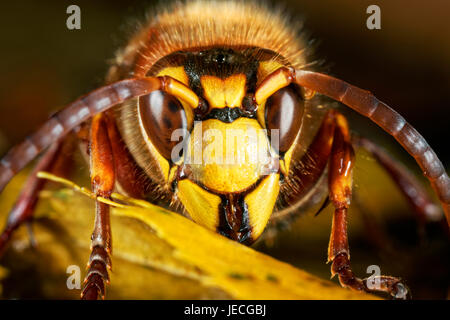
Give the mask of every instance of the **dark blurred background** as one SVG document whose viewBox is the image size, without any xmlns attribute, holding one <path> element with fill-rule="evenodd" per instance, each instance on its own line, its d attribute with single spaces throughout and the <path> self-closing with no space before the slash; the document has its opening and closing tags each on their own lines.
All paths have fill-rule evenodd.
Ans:
<svg viewBox="0 0 450 320">
<path fill-rule="evenodd" d="M 450 39 L 449 34 L 450 2 L 445 0 L 379 1 L 287 0 L 279 3 L 296 19 L 304 19 L 307 32 L 317 43 L 314 58 L 325 59 L 326 70 L 333 75 L 372 92 L 399 112 L 422 133 L 447 167 L 450 163 L 450 151 L 448 147 L 450 106 Z M 70 1 L 7 1 L 0 4 L 0 113 L 0 154 L 22 139 L 47 118 L 49 114 L 79 96 L 97 87 L 102 83 L 108 67 L 107 61 L 112 59 L 117 48 L 126 43 L 127 37 L 133 32 L 136 20 L 142 20 L 153 1 Z M 388 267 L 389 272 L 406 276 L 419 298 L 446 298 L 449 281 L 449 248 L 434 229 L 430 230 L 432 240 L 424 247 L 420 245 L 406 204 L 387 209 L 382 205 L 387 222 L 382 225 L 399 244 L 397 248 L 415 257 L 399 267 Z M 298 227 L 304 234 L 319 231 L 321 236 L 306 240 L 286 231 L 272 247 L 260 245 L 260 249 L 324 277 L 329 277 L 329 266 L 324 265 L 330 221 L 330 215 L 322 214 L 317 219 L 305 218 L 304 226 L 324 224 L 323 230 Z M 406 163 L 416 174 L 420 173 L 413 161 L 383 132 L 358 115 L 348 112 L 353 128 L 361 134 L 369 135 Z M 355 231 L 352 247 L 352 259 L 369 262 L 361 262 L 360 271 L 364 273 L 373 256 L 383 256 Z M 391 204 L 401 198 L 398 194 L 391 200 L 382 197 L 391 189 L 383 187 L 373 191 L 357 180 L 356 185 L 375 203 L 374 211 L 380 210 L 380 202 Z M 81 7 L 81 30 L 67 30 L 66 25 L 66 9 L 71 3 Z M 366 7 L 376 3 L 381 9 L 381 30 L 367 30 L 366 25 Z M 389 265 L 390 258 L 380 259 L 379 265 Z M 399 209 L 407 213 L 392 219 L 393 211 L 396 217 Z M 368 170 L 361 169 L 362 182 Z"/>
</svg>

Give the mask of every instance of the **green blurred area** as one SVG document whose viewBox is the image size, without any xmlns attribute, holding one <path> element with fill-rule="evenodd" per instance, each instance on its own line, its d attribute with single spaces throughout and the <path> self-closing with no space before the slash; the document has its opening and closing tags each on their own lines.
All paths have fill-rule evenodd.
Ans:
<svg viewBox="0 0 450 320">
<path fill-rule="evenodd" d="M 318 45 L 313 58 L 326 60 L 321 69 L 372 92 L 399 112 L 423 134 L 447 167 L 450 160 L 450 152 L 448 148 L 450 108 L 450 41 L 448 23 L 449 2 L 444 0 L 422 1 L 368 1 L 294 0 L 282 2 L 294 18 L 305 19 L 305 28 Z M 14 1 L 0 3 L 0 38 L 2 42 L 0 56 L 0 154 L 29 134 L 53 112 L 72 100 L 100 85 L 117 48 L 125 43 L 128 36 L 135 30 L 135 20 L 142 20 L 153 1 L 64 1 Z M 429 225 L 425 238 L 420 241 L 412 212 L 388 177 L 366 153 L 358 154 L 355 172 L 355 193 L 362 205 L 352 209 L 350 225 L 350 244 L 354 269 L 360 276 L 367 276 L 366 269 L 369 265 L 379 265 L 383 273 L 404 277 L 415 298 L 444 298 L 448 296 L 450 258 L 448 240 L 436 225 Z M 329 265 L 325 265 L 332 210 L 328 208 L 317 217 L 310 214 L 298 220 L 290 230 L 281 232 L 271 247 L 259 242 L 257 248 L 281 260 L 289 262 L 323 278 L 329 278 Z M 352 130 L 376 140 L 420 176 L 420 170 L 392 139 L 368 121 L 350 111 L 342 109 L 351 121 Z M 66 25 L 66 8 L 73 3 L 81 7 L 82 23 L 81 30 L 67 30 Z M 365 24 L 367 16 L 366 7 L 375 3 L 381 7 L 381 30 L 368 30 Z M 363 222 L 363 214 L 379 224 L 379 228 L 386 237 L 384 242 L 379 235 L 371 238 Z"/>
</svg>

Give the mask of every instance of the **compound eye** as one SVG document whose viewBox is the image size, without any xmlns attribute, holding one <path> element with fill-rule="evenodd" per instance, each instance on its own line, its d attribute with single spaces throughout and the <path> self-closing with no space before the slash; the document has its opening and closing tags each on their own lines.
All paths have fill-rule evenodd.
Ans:
<svg viewBox="0 0 450 320">
<path fill-rule="evenodd" d="M 293 143 L 299 131 L 301 125 L 304 108 L 304 102 L 299 94 L 290 86 L 288 86 L 279 90 L 267 99 L 265 106 L 265 121 L 269 136 L 272 137 L 271 130 L 275 129 L 279 130 L 279 151 L 281 155 L 288 150 Z"/>
<path fill-rule="evenodd" d="M 139 98 L 139 111 L 142 122 L 147 134 L 151 140 L 153 144 L 165 159 L 171 159 L 172 151 L 175 145 L 179 143 L 180 136 L 182 137 L 184 142 L 184 137 L 187 132 L 187 117 L 182 105 L 175 97 L 162 91 L 155 91 Z M 172 139 L 172 133 L 178 129 L 184 129 L 183 135 L 174 134 L 174 139 Z M 178 160 L 178 154 L 177 159 L 172 159 L 174 162 Z"/>
</svg>

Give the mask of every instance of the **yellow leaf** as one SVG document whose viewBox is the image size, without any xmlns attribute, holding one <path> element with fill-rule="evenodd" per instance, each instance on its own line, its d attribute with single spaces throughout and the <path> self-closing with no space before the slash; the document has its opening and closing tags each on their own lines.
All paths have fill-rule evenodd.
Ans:
<svg viewBox="0 0 450 320">
<path fill-rule="evenodd" d="M 122 299 L 196 299 L 200 298 L 221 299 L 372 299 L 376 297 L 342 288 L 330 281 L 320 279 L 306 272 L 223 237 L 200 226 L 180 215 L 149 203 L 124 197 L 114 193 L 112 216 L 113 244 L 113 270 L 111 274 L 111 284 L 107 289 L 107 298 Z M 36 249 L 29 248 L 26 230 L 20 228 L 11 241 L 11 247 L 1 261 L 4 268 L 8 269 L 9 275 L 2 282 L 4 286 L 4 298 L 78 298 L 80 290 L 69 290 L 65 282 L 70 275 L 66 271 L 68 266 L 81 266 L 82 274 L 89 255 L 89 241 L 94 219 L 94 203 L 87 190 L 84 195 L 66 188 L 54 191 L 43 191 L 36 213 L 36 221 L 33 226 L 38 245 Z M 0 208 L 3 216 L 5 207 L 3 203 Z"/>
</svg>

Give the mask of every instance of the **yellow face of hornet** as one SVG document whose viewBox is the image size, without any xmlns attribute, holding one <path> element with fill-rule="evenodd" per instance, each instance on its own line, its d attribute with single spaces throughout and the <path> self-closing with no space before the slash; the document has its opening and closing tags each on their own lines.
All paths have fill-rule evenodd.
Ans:
<svg viewBox="0 0 450 320">
<path fill-rule="evenodd" d="M 266 224 L 271 213 L 278 194 L 278 174 L 269 171 L 271 153 L 269 140 L 262 127 L 257 120 L 244 117 L 233 119 L 222 119 L 218 117 L 196 122 L 187 144 L 187 156 L 184 160 L 190 171 L 190 179 L 183 180 L 178 183 L 178 196 L 192 218 L 197 222 L 211 229 L 219 231 L 234 238 L 244 241 L 251 236 L 258 236 Z M 241 107 L 246 91 L 246 77 L 242 74 L 236 74 L 224 79 L 209 75 L 204 75 L 199 79 L 210 110 L 223 111 Z M 261 201 L 263 195 L 266 201 Z"/>
<path fill-rule="evenodd" d="M 202 9 L 201 16 L 215 16 L 221 5 L 230 15 L 225 19 L 214 19 L 216 25 L 212 28 L 197 19 L 201 5 L 194 3 L 169 16 L 161 16 L 150 35 L 140 34 L 133 43 L 140 44 L 152 40 L 152 44 L 146 47 L 147 53 L 135 57 L 121 56 L 122 64 L 129 59 L 136 64 L 134 75 L 151 76 L 169 76 L 190 88 L 201 101 L 201 106 L 194 110 L 189 104 L 161 91 L 157 91 L 134 101 L 131 107 L 122 109 L 120 128 L 133 156 L 138 164 L 155 183 L 152 193 L 161 195 L 159 203 L 166 203 L 169 199 L 171 208 L 183 212 L 199 224 L 240 242 L 251 243 L 261 235 L 275 208 L 283 185 L 284 177 L 288 176 L 290 162 L 299 136 L 304 110 L 304 103 L 298 88 L 291 85 L 273 93 L 267 100 L 256 103 L 255 90 L 269 74 L 284 66 L 298 66 L 305 62 L 296 54 L 301 51 L 295 36 L 280 28 L 283 23 L 278 16 L 253 10 L 251 6 L 240 6 L 230 3 Z M 253 17 L 251 30 L 259 30 L 254 35 L 244 29 L 230 28 L 235 18 L 242 22 L 242 14 Z M 189 37 L 175 34 L 187 31 L 198 36 L 195 41 Z M 286 39 L 292 39 L 291 46 L 285 46 Z"/>
</svg>

